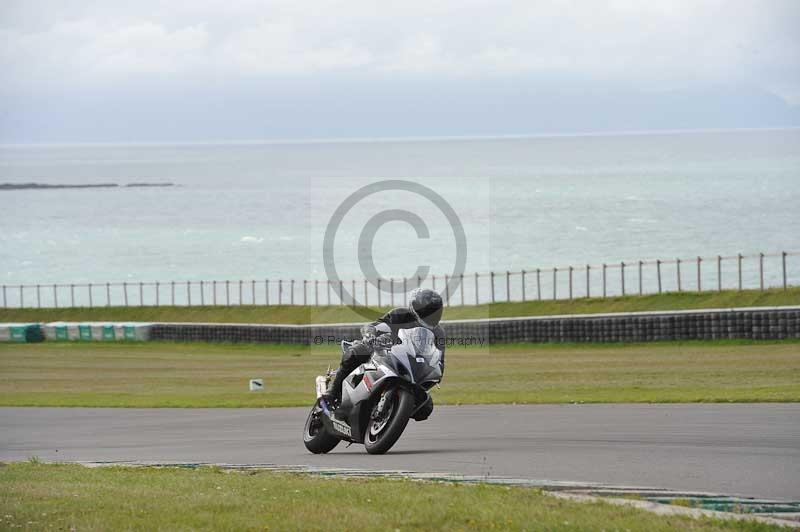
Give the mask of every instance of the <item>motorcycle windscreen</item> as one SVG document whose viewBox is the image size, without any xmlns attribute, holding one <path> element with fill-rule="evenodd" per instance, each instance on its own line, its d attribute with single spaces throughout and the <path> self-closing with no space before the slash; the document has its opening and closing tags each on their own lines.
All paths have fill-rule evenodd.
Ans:
<svg viewBox="0 0 800 532">
<path fill-rule="evenodd" d="M 401 329 L 398 334 L 402 344 L 397 351 L 402 351 L 407 358 L 415 381 L 420 384 L 430 381 L 438 382 L 442 378 L 441 367 L 441 352 L 436 346 L 434 333 L 426 328 L 418 327 L 410 329 Z"/>
</svg>

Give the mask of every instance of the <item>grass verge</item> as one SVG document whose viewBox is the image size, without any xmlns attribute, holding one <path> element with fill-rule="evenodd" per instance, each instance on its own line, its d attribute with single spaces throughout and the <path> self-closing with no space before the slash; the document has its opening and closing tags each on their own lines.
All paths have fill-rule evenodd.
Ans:
<svg viewBox="0 0 800 532">
<path fill-rule="evenodd" d="M 800 341 L 751 342 L 743 341 L 705 342 L 628 344 L 526 344 L 448 349 L 446 375 L 441 388 L 433 391 L 437 404 L 557 403 L 738 402 L 800 402 Z M 47 343 L 0 345 L 0 406 L 213 407 L 261 407 L 309 405 L 314 399 L 314 377 L 339 360 L 337 348 L 276 345 L 181 343 Z M 248 380 L 264 377 L 265 391 L 248 392 Z"/>
<path fill-rule="evenodd" d="M 580 503 L 557 499 L 530 488 L 422 482 L 382 479 L 343 479 L 270 472 L 225 472 L 218 469 L 140 468 L 107 467 L 90 469 L 81 466 L 26 463 L 0 466 L 0 528 L 84 530 L 332 530 L 593 530 L 600 529 L 641 531 L 678 530 L 708 531 L 725 530 L 772 530 L 776 528 L 759 523 L 659 516 L 636 509 L 600 503 Z"/>
<path fill-rule="evenodd" d="M 111 307 L 44 309 L 0 309 L 0 322 L 102 321 L 201 322 L 224 323 L 277 323 L 296 324 L 352 322 L 363 322 L 365 315 L 378 316 L 390 307 L 353 309 L 340 306 L 258 306 L 244 305 L 225 307 L 206 306 L 184 307 Z M 767 306 L 800 305 L 800 287 L 792 287 L 785 291 L 781 289 L 710 292 L 687 292 L 640 296 L 547 301 L 535 301 L 456 306 L 446 309 L 445 318 L 450 320 L 479 318 L 648 311 Z"/>
</svg>

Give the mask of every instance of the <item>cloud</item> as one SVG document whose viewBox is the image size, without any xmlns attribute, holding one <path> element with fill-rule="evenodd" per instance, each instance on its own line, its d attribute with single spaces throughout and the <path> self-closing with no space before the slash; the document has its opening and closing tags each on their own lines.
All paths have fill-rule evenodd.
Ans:
<svg viewBox="0 0 800 532">
<path fill-rule="evenodd" d="M 613 0 L 588 4 L 563 0 L 532 2 L 405 2 L 400 5 L 328 1 L 309 6 L 286 1 L 258 2 L 242 0 L 180 4 L 145 1 L 128 8 L 116 3 L 91 2 L 73 3 L 31 0 L 4 4 L 0 44 L 0 65 L 12 76 L 8 83 L 48 79 L 68 83 L 77 76 L 89 82 L 153 74 L 204 78 L 219 73 L 241 77 L 303 75 L 337 71 L 373 75 L 444 77 L 474 77 L 553 73 L 615 80 L 646 85 L 690 83 L 700 81 L 754 83 L 793 100 L 800 100 L 800 7 L 800 3 L 790 0 L 691 1 L 649 2 Z"/>
<path fill-rule="evenodd" d="M 446 99 L 442 92 L 457 87 L 464 95 L 478 94 L 487 87 L 519 87 L 525 98 L 537 98 L 539 93 L 590 89 L 601 95 L 615 90 L 626 97 L 639 93 L 703 93 L 710 87 L 770 93 L 795 106 L 800 104 L 800 2 L 793 0 L 674 0 L 659 2 L 624 0 L 581 2 L 573 0 L 498 0 L 494 2 L 409 0 L 397 3 L 336 0 L 319 0 L 311 6 L 291 0 L 243 0 L 176 2 L 145 0 L 129 4 L 96 0 L 6 0 L 0 4 L 0 93 L 8 106 L 41 105 L 25 98 L 34 93 L 84 93 L 113 102 L 139 94 L 182 94 L 202 88 L 215 90 L 232 112 L 236 95 L 249 93 L 304 94 L 311 89 L 378 100 L 382 96 L 364 92 L 363 87 L 415 87 Z M 402 101 L 402 89 L 388 95 L 389 103 L 414 107 L 417 100 Z M 287 105 L 302 108 L 304 104 L 285 96 Z M 475 108 L 495 105 L 497 101 L 476 101 Z M 18 112 L 16 120 L 27 122 Z"/>
</svg>

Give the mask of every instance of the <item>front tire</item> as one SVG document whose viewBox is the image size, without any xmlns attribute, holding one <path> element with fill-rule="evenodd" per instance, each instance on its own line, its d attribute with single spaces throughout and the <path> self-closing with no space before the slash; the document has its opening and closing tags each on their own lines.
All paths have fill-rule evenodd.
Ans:
<svg viewBox="0 0 800 532">
<path fill-rule="evenodd" d="M 369 454 L 384 454 L 395 444 L 406 427 L 415 405 L 415 398 L 409 391 L 402 388 L 397 388 L 391 405 L 389 405 L 388 419 L 384 421 L 377 421 L 370 417 L 364 440 L 365 448 Z M 388 389 L 385 393 L 389 393 Z"/>
<path fill-rule="evenodd" d="M 304 426 L 303 440 L 306 447 L 309 451 L 315 454 L 322 454 L 327 453 L 337 446 L 340 440 L 328 432 L 322 422 L 321 416 L 324 415 L 318 401 L 317 401 L 308 416 Z"/>
</svg>

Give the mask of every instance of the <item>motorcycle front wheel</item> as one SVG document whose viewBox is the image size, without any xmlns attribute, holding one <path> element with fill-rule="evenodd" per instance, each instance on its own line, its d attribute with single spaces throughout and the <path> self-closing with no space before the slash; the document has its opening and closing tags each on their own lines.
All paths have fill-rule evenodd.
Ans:
<svg viewBox="0 0 800 532">
<path fill-rule="evenodd" d="M 305 424 L 304 429 L 303 440 L 306 447 L 309 451 L 315 454 L 322 454 L 327 453 L 337 446 L 340 440 L 336 437 L 330 434 L 325 428 L 322 421 L 321 416 L 325 415 L 322 411 L 318 400 L 311 410 Z"/>
<path fill-rule="evenodd" d="M 414 396 L 408 391 L 402 388 L 395 388 L 384 391 L 384 394 L 392 394 L 382 416 L 376 416 L 377 404 L 372 410 L 364 439 L 365 448 L 369 454 L 384 454 L 396 443 L 407 425 L 415 404 Z"/>
</svg>

